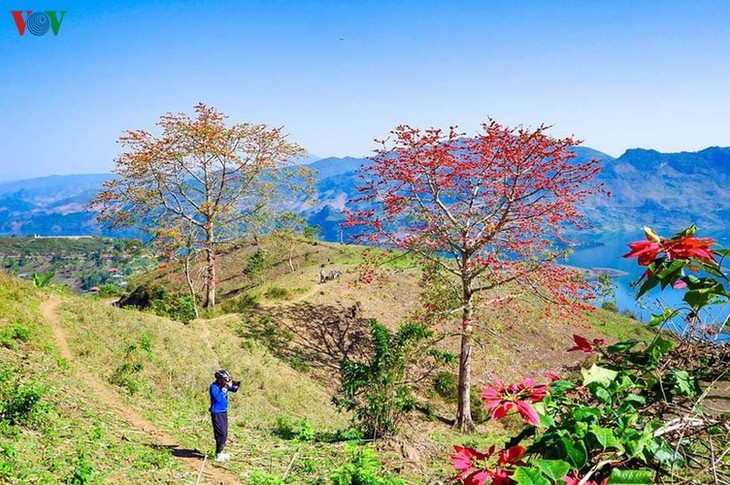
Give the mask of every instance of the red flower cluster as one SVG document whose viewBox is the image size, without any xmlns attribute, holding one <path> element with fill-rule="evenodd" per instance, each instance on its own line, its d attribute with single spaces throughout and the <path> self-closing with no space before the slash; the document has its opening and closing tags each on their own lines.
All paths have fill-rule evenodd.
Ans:
<svg viewBox="0 0 730 485">
<path fill-rule="evenodd" d="M 520 458 L 525 454 L 526 449 L 520 445 L 496 452 L 493 444 L 486 453 L 482 453 L 470 447 L 454 446 L 456 453 L 451 456 L 453 468 L 460 472 L 450 479 L 456 481 L 461 480 L 464 485 L 483 485 L 491 478 L 491 485 L 510 485 L 511 466 L 521 466 L 525 464 Z M 497 454 L 497 466 L 492 470 L 488 469 L 487 460 Z"/>
<path fill-rule="evenodd" d="M 585 353 L 590 353 L 594 351 L 594 346 L 600 346 L 604 345 L 605 341 L 604 339 L 594 339 L 591 343 L 585 338 L 574 333 L 573 338 L 576 345 L 566 351 L 581 351 Z"/>
<path fill-rule="evenodd" d="M 709 248 L 716 242 L 712 239 L 708 238 L 701 238 L 685 235 L 677 235 L 670 239 L 659 237 L 649 229 L 645 227 L 645 232 L 647 236 L 646 240 L 633 242 L 628 244 L 631 251 L 623 256 L 626 258 L 638 258 L 639 265 L 646 266 L 656 259 L 662 251 L 666 254 L 667 260 L 671 261 L 679 259 L 684 260 L 697 259 L 715 263 L 714 256 L 714 252 Z"/>
<path fill-rule="evenodd" d="M 495 379 L 496 383 L 494 387 L 486 387 L 483 391 L 481 396 L 485 403 L 485 408 L 491 412 L 492 419 L 498 420 L 505 416 L 511 410 L 516 409 L 519 413 L 525 423 L 535 426 L 539 425 L 539 416 L 531 404 L 542 401 L 547 394 L 547 385 L 535 385 L 534 379 L 526 379 L 518 384 L 505 385 L 500 379 Z"/>
</svg>

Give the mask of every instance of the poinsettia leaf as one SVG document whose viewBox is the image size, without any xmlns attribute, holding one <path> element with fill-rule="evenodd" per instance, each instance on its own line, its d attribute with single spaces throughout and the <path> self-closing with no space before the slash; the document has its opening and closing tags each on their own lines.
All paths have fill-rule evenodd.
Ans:
<svg viewBox="0 0 730 485">
<path fill-rule="evenodd" d="M 533 462 L 545 476 L 557 482 L 569 472 L 570 464 L 562 460 L 556 460 L 538 459 Z"/>
<path fill-rule="evenodd" d="M 601 367 L 594 363 L 590 369 L 581 369 L 581 373 L 583 377 L 583 385 L 585 386 L 595 382 L 607 386 L 615 379 L 618 374 L 616 371 Z"/>
<path fill-rule="evenodd" d="M 659 336 L 647 349 L 647 351 L 652 357 L 656 361 L 663 355 L 677 346 L 677 344 L 675 341 L 666 339 Z"/>
<path fill-rule="evenodd" d="M 551 485 L 551 481 L 544 476 L 543 475 L 540 469 L 533 468 L 519 467 L 511 477 L 518 485 Z"/>
<path fill-rule="evenodd" d="M 604 449 L 611 448 L 615 448 L 623 451 L 623 448 L 621 444 L 614 435 L 611 429 L 601 427 L 596 425 L 591 425 L 590 430 L 593 435 L 599 443 Z"/>
<path fill-rule="evenodd" d="M 583 442 L 579 440 L 575 440 L 569 436 L 564 436 L 560 438 L 565 450 L 567 457 L 570 462 L 575 469 L 581 469 L 586 465 L 588 456 L 587 453 L 586 448 Z"/>
<path fill-rule="evenodd" d="M 632 349 L 634 347 L 640 342 L 637 340 L 629 340 L 627 341 L 619 342 L 615 344 L 608 347 L 607 350 L 610 353 L 622 353 Z M 652 319 L 654 316 L 652 314 Z"/>
<path fill-rule="evenodd" d="M 654 484 L 654 472 L 650 470 L 627 470 L 613 469 L 608 482 L 610 484 L 634 485 L 647 484 Z"/>
</svg>

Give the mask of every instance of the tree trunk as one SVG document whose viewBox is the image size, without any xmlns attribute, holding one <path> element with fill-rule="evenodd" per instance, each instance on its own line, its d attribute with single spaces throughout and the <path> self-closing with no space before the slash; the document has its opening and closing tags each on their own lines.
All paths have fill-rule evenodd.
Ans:
<svg viewBox="0 0 730 485">
<path fill-rule="evenodd" d="M 199 318 L 199 315 L 194 286 L 190 269 L 191 250 L 188 248 L 188 252 L 185 257 L 185 265 L 184 265 L 186 281 L 187 283 L 189 292 L 192 299 L 193 307 L 196 320 Z"/>
<path fill-rule="evenodd" d="M 293 253 L 294 249 L 293 242 L 292 244 L 289 248 L 288 261 L 291 272 L 292 273 L 296 272 L 293 263 Z"/>
<path fill-rule="evenodd" d="M 461 346 L 459 362 L 458 406 L 455 427 L 462 432 L 471 432 L 475 430 L 475 426 L 471 414 L 470 398 L 471 382 L 471 373 L 472 351 L 471 337 L 472 329 L 472 299 L 471 282 L 463 281 L 463 296 L 464 308 L 462 317 Z"/>
<path fill-rule="evenodd" d="M 206 282 L 206 299 L 204 307 L 208 309 L 214 308 L 216 297 L 216 279 L 215 256 L 213 227 L 211 223 L 206 229 L 206 263 L 207 267 Z"/>
</svg>

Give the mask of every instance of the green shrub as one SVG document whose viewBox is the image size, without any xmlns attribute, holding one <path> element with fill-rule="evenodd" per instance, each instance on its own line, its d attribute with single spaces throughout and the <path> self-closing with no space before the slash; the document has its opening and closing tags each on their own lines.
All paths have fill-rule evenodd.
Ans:
<svg viewBox="0 0 730 485">
<path fill-rule="evenodd" d="M 108 284 L 104 284 L 99 287 L 98 295 L 101 297 L 109 297 L 120 296 L 125 292 L 118 284 L 112 283 Z"/>
<path fill-rule="evenodd" d="M 370 445 L 361 446 L 354 442 L 350 442 L 345 445 L 345 451 L 347 455 L 347 462 L 343 464 L 330 475 L 330 480 L 333 485 L 396 485 L 403 484 L 403 481 L 384 471 L 382 465 L 378 460 L 374 447 Z"/>
<path fill-rule="evenodd" d="M 139 363 L 132 364 L 128 362 L 124 362 L 121 366 L 117 367 L 109 378 L 109 382 L 120 387 L 127 389 L 130 394 L 133 395 L 139 391 L 140 385 L 138 381 L 135 377 L 143 368 L 143 364 L 138 362 Z"/>
<path fill-rule="evenodd" d="M 28 342 L 31 338 L 32 334 L 31 330 L 22 324 L 18 323 L 13 323 L 10 325 L 1 329 L 0 330 L 0 346 L 12 349 L 16 348 L 18 342 Z"/>
<path fill-rule="evenodd" d="M 271 266 L 267 256 L 267 251 L 259 248 L 254 254 L 249 257 L 244 268 L 243 273 L 250 278 L 255 278 Z"/>
<path fill-rule="evenodd" d="M 315 439 L 315 433 L 311 424 L 305 417 L 295 421 L 285 417 L 278 417 L 273 432 L 273 434 L 283 439 L 289 440 L 306 441 L 311 441 Z"/>
<path fill-rule="evenodd" d="M 16 374 L 12 367 L 4 365 L 0 367 L 0 420 L 12 425 L 42 425 L 50 408 L 49 404 L 43 400 L 47 392 L 46 388 L 37 381 L 32 379 L 21 380 Z"/>
<path fill-rule="evenodd" d="M 476 387 L 472 387 L 470 391 L 470 405 L 472 417 L 474 423 L 479 424 L 486 422 L 489 419 L 490 415 L 485 408 L 483 399 L 481 397 L 481 393 L 480 389 Z"/>
<path fill-rule="evenodd" d="M 37 273 L 33 273 L 32 278 L 33 285 L 37 288 L 44 288 L 50 286 L 51 281 L 55 275 L 54 271 L 49 273 L 41 274 Z"/>
<path fill-rule="evenodd" d="M 291 298 L 291 293 L 288 289 L 275 286 L 271 286 L 265 291 L 264 296 L 270 299 L 287 299 Z"/>
<path fill-rule="evenodd" d="M 90 484 L 93 471 L 93 466 L 86 456 L 83 452 L 78 452 L 78 457 L 72 475 L 66 481 L 67 484 L 72 485 L 85 485 Z"/>
<path fill-rule="evenodd" d="M 247 483 L 250 485 L 283 485 L 285 482 L 281 477 L 274 475 L 258 470 L 254 470 L 249 477 Z"/>
<path fill-rule="evenodd" d="M 458 396 L 458 376 L 450 372 L 443 371 L 438 373 L 438 374 L 434 380 L 434 389 L 438 395 L 449 401 L 455 401 Z"/>
<path fill-rule="evenodd" d="M 416 370 L 428 358 L 433 359 L 433 333 L 422 324 L 407 323 L 400 326 L 396 333 L 391 333 L 386 327 L 375 320 L 370 320 L 370 336 L 371 352 L 364 362 L 345 359 L 341 363 L 342 395 L 333 397 L 333 401 L 339 410 L 344 409 L 351 412 L 356 426 L 367 438 L 376 438 L 395 433 L 404 416 L 416 408 L 411 388 Z"/>
<path fill-rule="evenodd" d="M 247 293 L 243 293 L 243 294 L 235 298 L 223 301 L 220 308 L 226 313 L 245 313 L 252 309 L 257 308 L 259 304 L 257 298 Z"/>
</svg>

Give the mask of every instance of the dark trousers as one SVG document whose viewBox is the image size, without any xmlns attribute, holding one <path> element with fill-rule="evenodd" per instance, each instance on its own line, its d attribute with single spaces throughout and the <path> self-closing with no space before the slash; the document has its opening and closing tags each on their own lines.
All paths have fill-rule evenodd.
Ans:
<svg viewBox="0 0 730 485">
<path fill-rule="evenodd" d="M 223 412 L 221 413 L 211 413 L 212 423 L 216 445 L 216 455 L 222 453 L 223 450 L 226 443 L 228 432 L 228 421 L 227 412 Z"/>
</svg>

